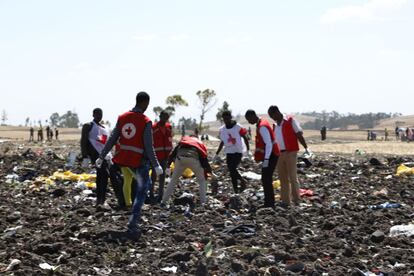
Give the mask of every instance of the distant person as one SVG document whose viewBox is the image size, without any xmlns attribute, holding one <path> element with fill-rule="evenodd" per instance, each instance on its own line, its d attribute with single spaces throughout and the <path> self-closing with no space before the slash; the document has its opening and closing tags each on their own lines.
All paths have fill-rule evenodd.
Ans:
<svg viewBox="0 0 414 276">
<path fill-rule="evenodd" d="M 30 133 L 29 139 L 29 142 L 34 141 L 34 128 L 32 127 L 31 126 L 29 131 Z"/>
<path fill-rule="evenodd" d="M 47 141 L 50 141 L 50 131 L 51 131 L 49 126 L 47 126 L 46 129 L 46 135 Z"/>
<path fill-rule="evenodd" d="M 407 141 L 412 141 L 414 140 L 414 136 L 413 131 L 411 128 L 407 127 Z"/>
<path fill-rule="evenodd" d="M 186 129 L 184 124 L 182 124 L 181 129 L 181 133 L 182 137 L 184 137 L 186 132 Z"/>
<path fill-rule="evenodd" d="M 153 140 L 155 152 L 158 160 L 164 172 L 167 168 L 168 158 L 173 148 L 173 130 L 171 125 L 169 122 L 170 114 L 165 110 L 160 113 L 159 121 L 153 124 L 152 128 L 153 132 Z M 158 177 L 159 186 L 158 193 L 156 201 L 161 202 L 163 196 L 164 190 L 165 178 L 165 174 L 163 174 Z M 154 189 L 157 176 L 154 170 L 153 170 L 151 175 L 152 179 L 152 183 L 150 191 L 150 200 L 153 201 L 154 199 Z"/>
<path fill-rule="evenodd" d="M 51 129 L 50 132 L 50 140 L 53 140 L 54 132 L 53 134 L 53 129 Z"/>
<path fill-rule="evenodd" d="M 369 129 L 367 132 L 367 141 L 371 141 L 372 137 L 371 136 L 371 132 Z"/>
<path fill-rule="evenodd" d="M 375 131 L 371 131 L 371 141 L 376 141 L 377 139 L 377 133 Z"/>
<path fill-rule="evenodd" d="M 173 193 L 176 185 L 178 182 L 180 177 L 187 168 L 190 168 L 194 173 L 200 188 L 200 202 L 202 205 L 206 203 L 206 191 L 207 187 L 206 180 L 206 175 L 213 172 L 208 161 L 208 151 L 206 147 L 198 137 L 192 136 L 185 136 L 180 141 L 171 154 L 168 163 L 168 168 L 174 161 L 174 170 L 169 184 L 163 196 L 162 205 L 164 206 L 168 203 L 169 199 Z"/>
<path fill-rule="evenodd" d="M 145 202 L 148 191 L 151 186 L 151 179 L 149 173 L 151 164 L 157 175 L 162 175 L 164 172 L 158 161 L 154 150 L 153 143 L 152 122 L 144 113 L 148 108 L 150 101 L 150 96 L 145 92 L 139 92 L 136 97 L 136 103 L 133 109 L 120 115 L 108 141 L 96 162 L 96 167 L 101 167 L 104 161 L 106 156 L 115 144 L 117 144 L 117 150 L 113 159 L 113 162 L 121 167 L 123 173 L 127 173 L 129 177 L 124 174 L 124 179 L 132 177 L 136 178 L 136 194 L 132 208 L 132 212 L 127 227 L 130 234 L 137 237 L 140 235 L 139 223 L 142 207 Z M 131 183 L 124 180 L 124 195 L 126 188 L 130 187 Z"/>
<path fill-rule="evenodd" d="M 222 117 L 224 124 L 219 131 L 219 135 L 221 142 L 214 158 L 215 161 L 223 148 L 226 154 L 226 160 L 232 183 L 234 193 L 238 193 L 243 191 L 246 187 L 246 181 L 241 175 L 238 170 L 238 168 L 241 162 L 243 154 L 243 143 L 244 143 L 248 152 L 250 152 L 250 147 L 246 129 L 235 121 L 233 119 L 232 115 L 230 111 L 225 111 L 222 113 Z M 239 189 L 238 184 L 239 180 L 241 185 Z"/>
<path fill-rule="evenodd" d="M 299 150 L 299 142 L 304 148 L 306 153 L 309 153 L 307 144 L 303 135 L 303 131 L 298 122 L 292 117 L 288 117 L 282 114 L 277 106 L 270 106 L 268 110 L 268 114 L 276 123 L 274 126 L 274 134 L 281 153 L 277 165 L 278 176 L 281 182 L 281 199 L 284 204 L 290 205 L 291 201 L 291 196 L 295 204 L 298 204 L 300 200 L 298 179 L 297 178 L 297 154 Z"/>
<path fill-rule="evenodd" d="M 59 135 L 59 131 L 58 128 L 55 128 L 55 139 L 58 140 L 60 139 L 58 139 Z"/>
<path fill-rule="evenodd" d="M 320 134 L 321 132 L 321 140 L 324 141 L 326 140 L 327 134 L 327 130 L 326 126 L 323 126 L 321 129 Z"/>
<path fill-rule="evenodd" d="M 194 131 L 194 135 L 197 137 L 199 137 L 199 130 L 197 126 Z"/>
<path fill-rule="evenodd" d="M 389 138 L 389 133 L 387 128 L 386 127 L 384 132 L 385 140 L 386 141 L 388 141 L 389 140 L 388 136 Z"/>
<path fill-rule="evenodd" d="M 395 130 L 396 141 L 397 140 L 398 141 L 400 137 L 400 129 L 398 125 Z"/>
<path fill-rule="evenodd" d="M 262 174 L 261 178 L 262 184 L 264 191 L 264 207 L 269 207 L 273 208 L 275 203 L 274 191 L 273 186 L 273 176 L 276 166 L 280 152 L 273 130 L 270 124 L 267 120 L 263 118 L 259 118 L 254 110 L 248 110 L 245 115 L 246 120 L 251 124 L 256 124 L 256 142 L 255 140 L 256 147 L 254 157 L 256 162 L 262 162 Z"/>
<path fill-rule="evenodd" d="M 103 125 L 101 123 L 103 116 L 103 111 L 99 108 L 95 108 L 92 114 L 94 119 L 89 123 L 85 123 L 82 128 L 81 139 L 81 152 L 83 159 L 89 158 L 94 165 L 95 163 L 104 148 L 109 136 L 109 130 Z M 124 202 L 121 190 L 121 185 L 118 181 L 116 173 L 116 169 L 113 165 L 111 160 L 112 156 L 109 152 L 101 167 L 97 168 L 96 187 L 97 198 L 96 207 L 104 205 L 106 200 L 106 194 L 108 182 L 109 177 L 120 207 L 124 207 Z"/>
<path fill-rule="evenodd" d="M 38 141 L 43 141 L 43 130 L 41 126 L 40 125 L 38 132 L 37 142 Z"/>
</svg>

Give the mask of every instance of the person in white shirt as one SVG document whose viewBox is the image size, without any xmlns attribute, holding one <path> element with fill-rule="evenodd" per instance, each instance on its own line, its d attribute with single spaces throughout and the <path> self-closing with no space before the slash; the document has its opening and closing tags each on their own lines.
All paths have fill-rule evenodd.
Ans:
<svg viewBox="0 0 414 276">
<path fill-rule="evenodd" d="M 238 170 L 238 168 L 241 162 L 243 153 L 243 141 L 246 146 L 247 152 L 251 151 L 250 150 L 249 141 L 247 137 L 247 130 L 235 121 L 233 120 L 232 115 L 230 111 L 225 111 L 222 113 L 222 117 L 224 124 L 219 131 L 219 135 L 221 142 L 214 158 L 215 161 L 223 148 L 226 155 L 226 160 L 232 183 L 235 194 L 241 192 L 246 188 L 246 181 L 241 175 Z M 241 187 L 239 189 L 238 185 L 238 181 L 240 181 Z"/>
<path fill-rule="evenodd" d="M 294 204 L 298 204 L 300 200 L 299 191 L 299 187 L 297 177 L 297 154 L 299 150 L 299 142 L 304 147 L 306 152 L 308 153 L 308 147 L 303 135 L 303 131 L 298 122 L 292 117 L 287 117 L 282 114 L 277 106 L 270 106 L 268 110 L 268 114 L 276 123 L 274 126 L 274 133 L 281 152 L 278 162 L 277 167 L 278 174 L 281 182 L 281 199 L 284 204 L 290 205 L 292 196 Z"/>
</svg>

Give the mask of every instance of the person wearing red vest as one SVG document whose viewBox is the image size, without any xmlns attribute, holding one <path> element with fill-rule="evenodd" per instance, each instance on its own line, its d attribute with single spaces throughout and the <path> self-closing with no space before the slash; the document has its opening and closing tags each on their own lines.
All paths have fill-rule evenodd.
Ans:
<svg viewBox="0 0 414 276">
<path fill-rule="evenodd" d="M 297 179 L 297 153 L 299 150 L 299 141 L 305 149 L 306 153 L 308 153 L 308 149 L 307 144 L 303 136 L 303 131 L 300 127 L 299 123 L 292 117 L 287 117 L 282 114 L 277 106 L 270 106 L 268 110 L 268 114 L 276 123 L 274 126 L 274 133 L 281 152 L 277 166 L 278 173 L 281 184 L 281 199 L 284 205 L 290 205 L 292 196 L 294 204 L 298 204 L 300 200 L 298 180 Z"/>
<path fill-rule="evenodd" d="M 151 181 L 149 173 L 150 165 L 151 164 L 158 176 L 164 173 L 156 157 L 153 146 L 152 121 L 143 113 L 147 110 L 150 100 L 150 96 L 145 92 L 139 92 L 136 97 L 136 106 L 131 110 L 119 116 L 116 126 L 109 139 L 96 162 L 98 169 L 102 164 L 105 157 L 116 143 L 118 144 L 113 161 L 116 164 L 127 170 L 126 171 L 131 172 L 136 180 L 136 193 L 132 209 L 132 213 L 129 219 L 128 226 L 128 231 L 135 237 L 139 236 L 140 232 L 138 226 L 138 222 L 140 218 L 141 210 L 151 185 Z"/>
<path fill-rule="evenodd" d="M 158 160 L 160 164 L 164 171 L 166 170 L 169 156 L 172 150 L 173 143 L 173 132 L 171 124 L 168 122 L 170 115 L 167 111 L 163 110 L 160 114 L 159 121 L 154 123 L 152 127 L 153 131 L 153 140 L 155 152 Z M 160 202 L 162 198 L 164 190 L 165 178 L 165 174 L 159 175 L 159 187 L 158 191 L 157 202 Z M 154 188 L 157 176 L 153 170 L 152 175 L 152 184 L 150 192 L 150 199 L 153 203 L 154 199 Z"/>
<path fill-rule="evenodd" d="M 175 165 L 173 174 L 170 182 L 162 198 L 162 206 L 166 205 L 173 192 L 175 187 L 178 182 L 180 177 L 187 168 L 191 169 L 194 173 L 200 186 L 200 204 L 206 204 L 206 173 L 213 173 L 208 161 L 208 152 L 206 147 L 201 140 L 193 136 L 184 136 L 180 141 L 171 154 L 168 161 L 168 168 L 174 160 Z"/>
<path fill-rule="evenodd" d="M 273 208 L 275 203 L 273 184 L 273 174 L 277 164 L 280 151 L 275 139 L 274 133 L 269 122 L 263 118 L 259 118 L 254 110 L 248 110 L 245 115 L 246 120 L 251 124 L 256 124 L 256 136 L 255 141 L 256 147 L 254 157 L 256 162 L 262 162 L 262 183 L 264 191 L 265 196 L 264 201 L 264 207 L 269 207 Z"/>
</svg>

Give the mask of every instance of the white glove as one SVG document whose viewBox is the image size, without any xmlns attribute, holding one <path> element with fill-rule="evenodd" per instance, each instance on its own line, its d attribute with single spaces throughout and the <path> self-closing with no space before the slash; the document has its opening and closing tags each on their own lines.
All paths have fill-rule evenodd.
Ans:
<svg viewBox="0 0 414 276">
<path fill-rule="evenodd" d="M 89 164 L 89 158 L 83 158 L 81 165 L 82 168 L 88 168 Z"/>
<path fill-rule="evenodd" d="M 107 156 L 109 157 L 105 158 L 106 162 L 107 162 L 108 166 L 112 166 L 113 164 L 113 162 L 111 156 Z"/>
<path fill-rule="evenodd" d="M 250 159 L 254 158 L 253 157 L 252 153 L 250 152 L 252 151 L 247 151 L 247 157 Z"/>
<path fill-rule="evenodd" d="M 155 169 L 155 174 L 156 172 L 157 176 L 163 175 L 164 173 L 164 171 L 161 166 L 157 166 Z"/>
<path fill-rule="evenodd" d="M 101 168 L 103 163 L 103 159 L 99 158 L 98 158 L 95 163 L 95 165 L 99 170 Z"/>
<path fill-rule="evenodd" d="M 269 166 L 269 159 L 265 159 L 262 164 L 262 168 L 268 168 Z"/>
<path fill-rule="evenodd" d="M 171 174 L 171 168 L 167 168 L 165 171 L 166 176 L 170 176 Z"/>
</svg>

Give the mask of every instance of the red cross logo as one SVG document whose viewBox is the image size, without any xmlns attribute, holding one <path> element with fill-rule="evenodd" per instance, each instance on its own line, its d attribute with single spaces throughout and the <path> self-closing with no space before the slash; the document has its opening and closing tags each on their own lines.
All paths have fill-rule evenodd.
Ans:
<svg viewBox="0 0 414 276">
<path fill-rule="evenodd" d="M 230 133 L 229 135 L 228 142 L 234 145 L 236 144 L 236 140 L 235 137 L 234 139 Z"/>
<path fill-rule="evenodd" d="M 122 129 L 122 134 L 126 139 L 130 139 L 135 136 L 136 132 L 136 128 L 133 123 L 128 123 L 124 125 Z"/>
</svg>

